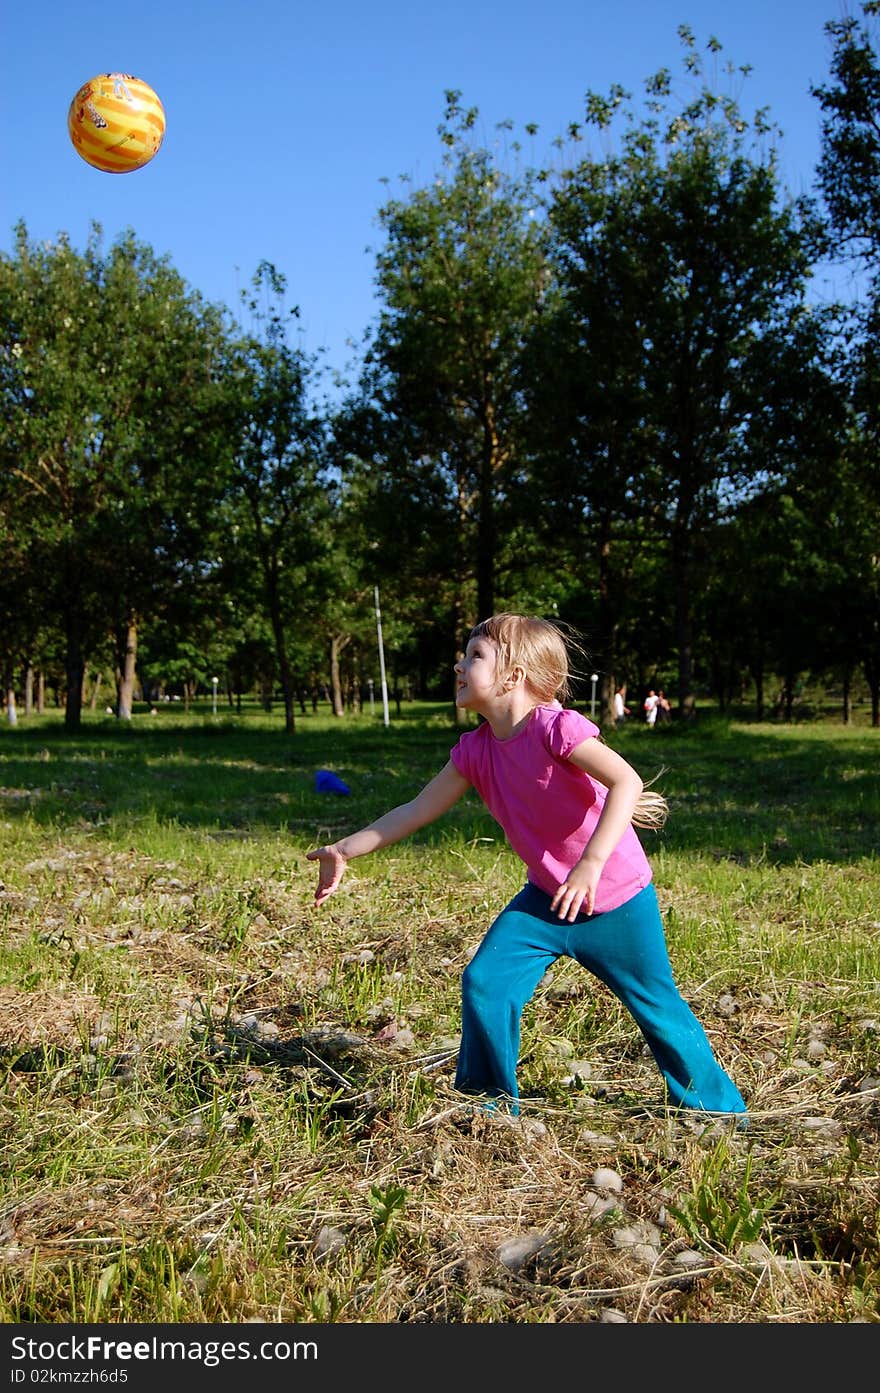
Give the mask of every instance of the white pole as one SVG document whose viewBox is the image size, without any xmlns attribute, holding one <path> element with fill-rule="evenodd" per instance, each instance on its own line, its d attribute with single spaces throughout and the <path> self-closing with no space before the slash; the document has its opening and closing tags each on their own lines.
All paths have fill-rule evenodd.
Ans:
<svg viewBox="0 0 880 1393">
<path fill-rule="evenodd" d="M 596 691 L 596 686 L 598 679 L 598 674 L 594 673 L 591 676 L 592 689 L 591 692 L 591 718 L 595 717 Z"/>
<path fill-rule="evenodd" d="M 374 586 L 374 591 L 377 632 L 380 666 L 381 686 L 383 706 L 383 721 L 385 726 L 389 726 L 389 711 L 385 664 L 380 611 L 378 586 Z"/>
</svg>

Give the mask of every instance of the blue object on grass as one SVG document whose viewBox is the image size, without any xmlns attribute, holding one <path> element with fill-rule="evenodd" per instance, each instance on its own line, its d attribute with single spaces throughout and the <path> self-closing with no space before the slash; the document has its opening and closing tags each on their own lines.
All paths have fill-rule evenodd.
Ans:
<svg viewBox="0 0 880 1393">
<path fill-rule="evenodd" d="M 350 795 L 351 790 L 340 778 L 331 771 L 324 769 L 316 771 L 315 780 L 315 788 L 317 792 L 327 792 L 345 795 Z"/>
</svg>

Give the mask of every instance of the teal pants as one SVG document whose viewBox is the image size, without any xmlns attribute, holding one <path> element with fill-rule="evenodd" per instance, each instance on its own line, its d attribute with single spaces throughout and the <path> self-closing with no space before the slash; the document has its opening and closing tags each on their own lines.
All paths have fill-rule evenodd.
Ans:
<svg viewBox="0 0 880 1393">
<path fill-rule="evenodd" d="M 516 1072 L 519 1054 L 521 1013 L 545 973 L 561 956 L 573 958 L 607 985 L 632 1015 L 646 1039 L 665 1082 L 671 1105 L 727 1114 L 746 1114 L 746 1105 L 733 1082 L 716 1061 L 705 1032 L 675 986 L 654 887 L 650 884 L 617 909 L 563 922 L 550 908 L 550 896 L 528 882 L 494 921 L 462 976 L 462 1031 L 455 1083 L 460 1091 L 513 1100 L 512 1111 L 518 1112 Z"/>
</svg>

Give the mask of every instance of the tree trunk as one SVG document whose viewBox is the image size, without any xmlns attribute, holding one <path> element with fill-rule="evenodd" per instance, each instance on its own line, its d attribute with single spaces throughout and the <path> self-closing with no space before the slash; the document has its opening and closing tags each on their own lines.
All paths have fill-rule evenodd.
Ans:
<svg viewBox="0 0 880 1393">
<path fill-rule="evenodd" d="M 723 713 L 726 709 L 727 699 L 726 686 L 722 661 L 715 655 L 713 655 L 712 664 L 712 684 L 718 699 L 719 710 Z"/>
<path fill-rule="evenodd" d="M 7 721 L 10 726 L 17 726 L 17 720 L 16 697 L 13 674 L 10 667 L 6 674 L 6 701 Z"/>
<path fill-rule="evenodd" d="M 787 723 L 791 723 L 793 716 L 794 686 L 794 674 L 790 666 L 787 665 L 784 678 L 784 707 L 785 719 Z"/>
<path fill-rule="evenodd" d="M 342 688 L 340 673 L 340 655 L 350 640 L 350 636 L 342 634 L 332 634 L 330 641 L 330 667 L 332 710 L 335 717 L 342 717 L 344 713 L 344 708 Z"/>
<path fill-rule="evenodd" d="M 29 716 L 33 715 L 34 709 L 34 669 L 31 663 L 27 661 L 25 669 L 24 696 L 24 703 L 25 715 Z"/>
<path fill-rule="evenodd" d="M 616 685 L 613 676 L 616 665 L 616 652 L 619 629 L 617 617 L 618 609 L 613 592 L 610 572 L 611 554 L 611 521 L 606 512 L 601 518 L 599 545 L 597 549 L 598 570 L 597 583 L 599 651 L 591 655 L 591 661 L 596 665 L 600 680 L 599 692 L 600 702 L 600 724 L 608 725 L 614 723 L 613 698 Z"/>
<path fill-rule="evenodd" d="M 65 664 L 67 685 L 65 711 L 65 729 L 77 732 L 81 727 L 83 681 L 85 674 L 85 663 L 78 631 L 71 632 L 71 626 L 68 627 Z"/>
<path fill-rule="evenodd" d="M 851 701 L 850 697 L 851 689 L 851 676 L 849 666 L 844 670 L 843 681 L 842 706 L 842 715 L 843 723 L 849 725 L 851 717 Z"/>
<path fill-rule="evenodd" d="M 37 675 L 37 687 L 36 706 L 37 714 L 44 715 L 45 707 L 45 674 L 41 669 Z"/>
<path fill-rule="evenodd" d="M 690 602 L 690 581 L 686 534 L 680 530 L 673 538 L 672 549 L 672 565 L 674 580 L 675 633 L 678 652 L 678 707 L 681 718 L 687 722 L 695 717 L 695 695 L 693 689 L 693 629 Z"/>
<path fill-rule="evenodd" d="M 350 699 L 349 704 L 353 714 L 359 715 L 362 709 L 361 694 L 361 673 L 359 653 L 356 647 L 352 655 L 351 674 L 349 688 Z"/>
<path fill-rule="evenodd" d="M 490 617 L 494 612 L 494 519 L 493 515 L 494 503 L 491 487 L 483 487 L 481 491 L 480 515 L 478 524 L 477 587 L 477 607 L 479 620 Z"/>
<path fill-rule="evenodd" d="M 295 734 L 295 721 L 293 680 L 286 641 L 279 587 L 277 560 L 260 544 L 260 553 L 264 584 L 273 638 L 285 716 L 285 733 Z"/>
<path fill-rule="evenodd" d="M 285 715 L 285 733 L 290 734 L 295 733 L 295 719 L 293 681 L 280 607 L 276 587 L 272 584 L 269 597 L 270 616 L 273 634 Z"/>
<path fill-rule="evenodd" d="M 116 714 L 118 719 L 128 721 L 132 719 L 132 707 L 135 679 L 137 648 L 137 619 L 132 615 L 124 627 L 117 631 L 116 639 L 117 655 L 116 684 Z"/>
<path fill-rule="evenodd" d="M 295 698 L 292 675 L 285 641 L 282 634 L 278 656 L 279 667 L 285 718 L 285 732 L 290 735 L 294 734 L 296 725 L 294 708 Z"/>
<path fill-rule="evenodd" d="M 752 665 L 751 670 L 755 686 L 756 719 L 760 721 L 764 718 L 765 705 L 764 684 L 764 673 L 763 660 L 759 659 Z"/>
</svg>

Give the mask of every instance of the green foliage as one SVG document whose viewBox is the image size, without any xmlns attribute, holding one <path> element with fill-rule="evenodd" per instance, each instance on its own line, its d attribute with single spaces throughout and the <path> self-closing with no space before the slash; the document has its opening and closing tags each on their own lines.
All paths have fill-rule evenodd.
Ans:
<svg viewBox="0 0 880 1393">
<path fill-rule="evenodd" d="M 294 730 L 294 674 L 290 650 L 305 632 L 311 636 L 328 595 L 318 579 L 332 574 L 329 564 L 332 492 L 327 474 L 326 427 L 310 397 L 316 362 L 289 341 L 290 323 L 298 311 L 285 311 L 286 280 L 272 264 L 264 262 L 257 269 L 248 303 L 253 329 L 232 347 L 232 375 L 234 403 L 232 492 L 222 573 L 228 589 L 241 596 L 251 592 L 271 636 L 288 732 Z M 248 583 L 255 562 L 258 584 Z"/>
<path fill-rule="evenodd" d="M 824 26 L 833 46 L 830 65 L 831 82 L 812 89 L 822 111 L 822 152 L 817 172 L 835 233 L 843 250 L 863 256 L 874 270 L 880 266 L 880 140 L 876 116 L 880 101 L 880 62 L 878 58 L 877 3 L 862 3 L 862 18 L 849 14 Z"/>
<path fill-rule="evenodd" d="M 372 1208 L 375 1233 L 375 1241 L 374 1250 L 376 1258 L 380 1260 L 394 1252 L 398 1244 L 397 1223 L 405 1208 L 407 1196 L 407 1189 L 394 1183 L 384 1187 L 373 1185 L 370 1191 L 370 1203 Z"/>
<path fill-rule="evenodd" d="M 522 868 L 482 806 L 470 796 L 410 840 L 352 865 L 338 896 L 316 912 L 309 848 L 410 797 L 445 759 L 457 733 L 445 706 L 408 706 L 394 723 L 308 715 L 291 743 L 281 717 L 249 704 L 238 719 L 213 725 L 201 712 L 168 707 L 125 728 L 88 717 L 76 736 L 48 717 L 0 731 L 0 1011 L 0 1171 L 4 1180 L 0 1314 L 24 1322 L 445 1321 L 508 1323 L 599 1319 L 609 1289 L 631 1321 L 811 1321 L 874 1319 L 877 1304 L 876 1097 L 879 957 L 876 828 L 880 807 L 874 731 L 817 720 L 797 726 L 704 718 L 690 728 L 612 730 L 606 738 L 670 797 L 670 821 L 647 840 L 677 979 L 750 1102 L 750 1127 L 716 1140 L 715 1124 L 665 1109 L 660 1075 L 618 1000 L 572 963 L 558 963 L 532 999 L 522 1025 L 522 1119 L 476 1114 L 452 1086 L 463 966 L 500 905 L 522 886 Z M 649 1270 L 613 1243 L 620 1224 L 656 1215 L 661 1203 L 704 1257 L 699 1280 L 686 1277 L 667 1242 Z M 502 1270 L 492 1253 L 526 1227 L 558 1235 L 562 1266 L 540 1267 L 532 1281 Z M 598 1166 L 613 1166 L 625 1181 L 614 1212 L 593 1223 L 580 1202 Z M 332 745 L 333 763 L 353 789 L 344 803 L 315 793 L 313 775 Z M 773 1268 L 743 1250 L 761 1243 Z M 590 1065 L 571 1083 L 573 1059 Z"/>
<path fill-rule="evenodd" d="M 807 667 L 850 687 L 865 678 L 880 727 L 880 596 L 875 542 L 880 438 L 877 269 L 877 4 L 825 26 L 832 43 L 830 81 L 815 89 L 824 124 L 819 179 L 830 221 L 824 225 L 811 199 L 790 197 L 780 179 L 779 134 L 765 109 L 748 114 L 738 95 L 750 65 L 726 62 L 721 42 L 680 25 L 681 73 L 661 65 L 637 99 L 614 82 L 605 96 L 589 91 L 551 166 L 529 167 L 509 121 L 483 142 L 477 108 L 446 91 L 436 174 L 391 196 L 379 210 L 378 314 L 338 407 L 318 401 L 319 359 L 298 347 L 284 273 L 263 260 L 242 300 L 246 327 L 190 290 L 169 263 L 129 232 L 105 251 L 97 226 L 80 254 L 63 234 L 53 246 L 34 245 L 21 224 L 13 255 L 0 258 L 0 681 L 31 713 L 35 680 L 46 683 L 73 731 L 100 673 L 104 706 L 116 681 L 116 713 L 129 718 L 135 661 L 145 701 L 176 685 L 189 705 L 214 676 L 227 704 L 256 692 L 267 710 L 280 691 L 288 733 L 327 685 L 337 719 L 357 711 L 376 672 L 373 593 L 382 590 L 391 692 L 444 695 L 452 662 L 474 618 L 501 606 L 560 617 L 584 631 L 606 717 L 614 684 L 624 678 L 634 695 L 661 676 L 687 719 L 704 691 L 725 703 L 750 678 L 762 712 L 767 677 L 779 675 L 790 698 Z M 807 289 L 819 256 L 855 257 L 868 278 L 853 307 L 818 307 Z"/>
<path fill-rule="evenodd" d="M 605 104 L 588 98 L 588 120 L 604 131 L 620 106 L 628 120 L 616 150 L 587 155 L 562 173 L 550 202 L 551 254 L 559 291 L 534 337 L 534 493 L 554 538 L 566 538 L 574 572 L 590 557 L 598 579 L 583 575 L 582 591 L 598 591 L 591 625 L 608 703 L 614 674 L 627 662 L 618 640 L 625 621 L 641 665 L 677 651 L 679 704 L 687 715 L 694 701 L 693 653 L 698 637 L 693 598 L 718 570 L 714 552 L 720 527 L 755 495 L 779 486 L 821 435 L 819 420 L 831 431 L 821 317 L 806 314 L 806 290 L 814 241 L 813 219 L 805 203 L 784 198 L 760 121 L 748 146 L 749 126 L 736 103 L 704 85 L 685 107 L 673 96 L 668 72 L 648 81 L 649 115 L 640 117 L 619 88 Z M 682 30 L 689 80 L 702 79 L 702 61 L 689 31 Z M 633 629 L 646 609 L 656 651 Z M 650 555 L 663 557 L 659 590 L 652 583 Z M 639 597 L 631 619 L 626 599 L 633 590 Z"/>
<path fill-rule="evenodd" d="M 728 1144 L 722 1141 L 707 1156 L 692 1180 L 692 1195 L 680 1206 L 670 1205 L 670 1211 L 693 1241 L 709 1244 L 725 1253 L 734 1253 L 745 1244 L 752 1243 L 760 1238 L 777 1197 L 773 1196 L 758 1205 L 750 1192 L 752 1157 L 747 1157 L 739 1186 L 732 1198 L 728 1197 L 727 1173 L 729 1158 Z"/>
<path fill-rule="evenodd" d="M 880 54 L 877 3 L 862 3 L 862 19 L 849 14 L 824 26 L 832 42 L 831 81 L 813 89 L 822 110 L 822 153 L 817 174 L 829 215 L 830 254 L 866 274 L 867 285 L 851 308 L 848 362 L 844 363 L 843 379 L 851 389 L 851 411 L 841 453 L 841 468 L 833 475 L 838 497 L 826 502 L 827 492 L 813 476 L 806 481 L 820 497 L 816 513 L 817 532 L 824 527 L 826 513 L 837 540 L 831 549 L 826 535 L 821 547 L 824 593 L 836 615 L 828 629 L 846 675 L 860 661 L 871 686 L 874 718 L 880 724 L 880 576 L 878 572 L 876 515 L 880 502 L 880 413 L 878 409 L 878 329 L 880 325 L 880 152 L 877 111 L 880 100 Z"/>
<path fill-rule="evenodd" d="M 128 234 L 104 253 L 96 226 L 82 255 L 62 236 L 54 246 L 33 245 L 21 223 L 14 256 L 0 257 L 0 315 L 4 344 L 4 408 L 0 439 L 0 528 L 8 528 L 20 547 L 18 583 L 27 597 L 19 629 L 29 657 L 38 638 L 31 604 L 38 593 L 49 619 L 64 633 L 68 727 L 79 725 L 84 665 L 105 634 L 162 611 L 165 596 L 199 557 L 222 466 L 222 399 L 218 381 L 222 318 L 191 292 L 166 260 Z M 13 575 L 0 567 L 10 609 Z"/>
<path fill-rule="evenodd" d="M 440 508 L 447 555 L 456 583 L 447 600 L 463 629 L 494 607 L 498 575 L 512 560 L 504 541 L 516 518 L 510 518 L 511 486 L 523 464 L 518 372 L 524 340 L 539 310 L 546 283 L 542 220 L 535 217 L 538 202 L 531 177 L 517 178 L 505 172 L 494 154 L 472 141 L 477 111 L 461 108 L 458 92 L 450 92 L 440 133 L 445 149 L 442 172 L 430 186 L 389 201 L 379 212 L 387 240 L 376 261 L 381 306 L 377 330 L 369 353 L 368 389 L 382 404 L 389 471 L 385 487 L 393 490 L 394 506 L 390 517 L 396 529 L 408 524 L 407 500 L 433 496 Z M 421 545 L 415 552 L 428 562 L 430 554 Z"/>
</svg>

